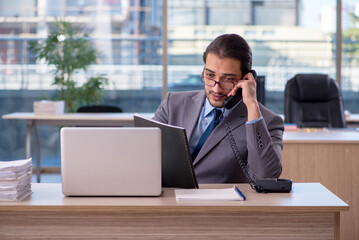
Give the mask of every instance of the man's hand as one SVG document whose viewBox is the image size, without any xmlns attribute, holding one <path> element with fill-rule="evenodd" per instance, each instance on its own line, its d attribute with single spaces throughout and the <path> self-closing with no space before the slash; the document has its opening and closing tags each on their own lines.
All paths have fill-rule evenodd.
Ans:
<svg viewBox="0 0 359 240">
<path fill-rule="evenodd" d="M 248 121 L 255 120 L 253 119 L 258 119 L 261 115 L 256 95 L 256 83 L 254 78 L 251 72 L 249 72 L 242 79 L 237 82 L 234 88 L 229 92 L 227 96 L 231 96 L 235 94 L 239 88 L 242 88 L 243 101 L 247 108 L 248 112 Z"/>
</svg>

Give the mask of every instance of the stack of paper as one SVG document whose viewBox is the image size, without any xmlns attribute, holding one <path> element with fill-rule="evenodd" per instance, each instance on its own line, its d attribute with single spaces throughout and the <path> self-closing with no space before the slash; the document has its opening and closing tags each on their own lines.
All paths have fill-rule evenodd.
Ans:
<svg viewBox="0 0 359 240">
<path fill-rule="evenodd" d="M 64 114 L 64 107 L 65 109 L 64 101 L 51 101 L 43 100 L 41 101 L 35 101 L 34 104 L 34 114 L 37 115 L 57 115 Z"/>
<path fill-rule="evenodd" d="M 245 200 L 245 197 L 241 191 L 235 186 L 231 187 L 233 188 L 217 189 L 176 189 L 175 191 L 176 199 L 179 200 L 203 200 L 224 201 L 232 201 Z"/>
<path fill-rule="evenodd" d="M 31 184 L 32 164 L 31 157 L 30 159 L 10 161 L 0 161 L 0 201 L 21 201 L 32 193 L 31 188 Z"/>
</svg>

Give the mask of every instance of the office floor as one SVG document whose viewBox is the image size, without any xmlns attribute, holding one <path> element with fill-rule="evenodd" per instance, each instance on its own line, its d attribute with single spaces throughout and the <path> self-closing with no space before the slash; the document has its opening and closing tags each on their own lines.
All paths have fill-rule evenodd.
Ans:
<svg viewBox="0 0 359 240">
<path fill-rule="evenodd" d="M 55 173 L 42 173 L 41 176 L 41 183 L 61 183 L 61 174 Z M 33 174 L 32 177 L 32 183 L 36 183 L 36 174 Z"/>
</svg>

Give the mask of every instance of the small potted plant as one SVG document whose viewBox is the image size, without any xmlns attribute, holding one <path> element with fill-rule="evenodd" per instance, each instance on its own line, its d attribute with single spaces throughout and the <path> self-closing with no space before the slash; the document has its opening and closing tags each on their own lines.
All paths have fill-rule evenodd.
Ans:
<svg viewBox="0 0 359 240">
<path fill-rule="evenodd" d="M 81 70 L 86 71 L 89 65 L 96 63 L 97 55 L 96 50 L 89 39 L 87 34 L 82 31 L 80 27 L 65 21 L 56 21 L 54 28 L 45 40 L 39 41 L 31 41 L 29 49 L 35 53 L 37 60 L 44 60 L 49 65 L 55 66 L 53 84 L 59 87 L 59 91 L 55 97 L 55 100 L 64 100 L 67 112 L 76 112 L 79 106 L 86 104 L 86 105 L 95 104 L 101 102 L 103 98 L 104 87 L 108 83 L 108 79 L 103 75 L 100 74 L 94 77 L 89 78 L 85 83 L 80 86 L 74 78 L 74 73 Z"/>
</svg>

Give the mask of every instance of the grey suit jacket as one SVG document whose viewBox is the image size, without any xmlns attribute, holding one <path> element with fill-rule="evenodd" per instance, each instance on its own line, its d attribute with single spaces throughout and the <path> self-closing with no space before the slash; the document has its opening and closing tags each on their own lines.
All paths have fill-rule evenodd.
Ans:
<svg viewBox="0 0 359 240">
<path fill-rule="evenodd" d="M 246 124 L 247 118 L 247 109 L 244 103 L 240 102 L 232 111 L 229 115 L 220 122 L 210 135 L 193 162 L 196 176 L 199 183 L 231 183 L 248 182 L 244 175 L 238 162 L 232 150 L 226 127 L 226 122 L 228 122 L 241 158 L 246 164 L 252 179 L 261 178 L 279 177 L 282 169 L 281 164 L 282 137 L 284 129 L 282 118 L 260 104 L 260 109 L 263 119 L 254 123 Z M 203 90 L 186 92 L 168 93 L 163 101 L 157 110 L 153 119 L 164 123 L 182 127 L 186 129 L 188 139 L 190 139 L 195 128 L 205 99 L 205 92 Z"/>
</svg>

